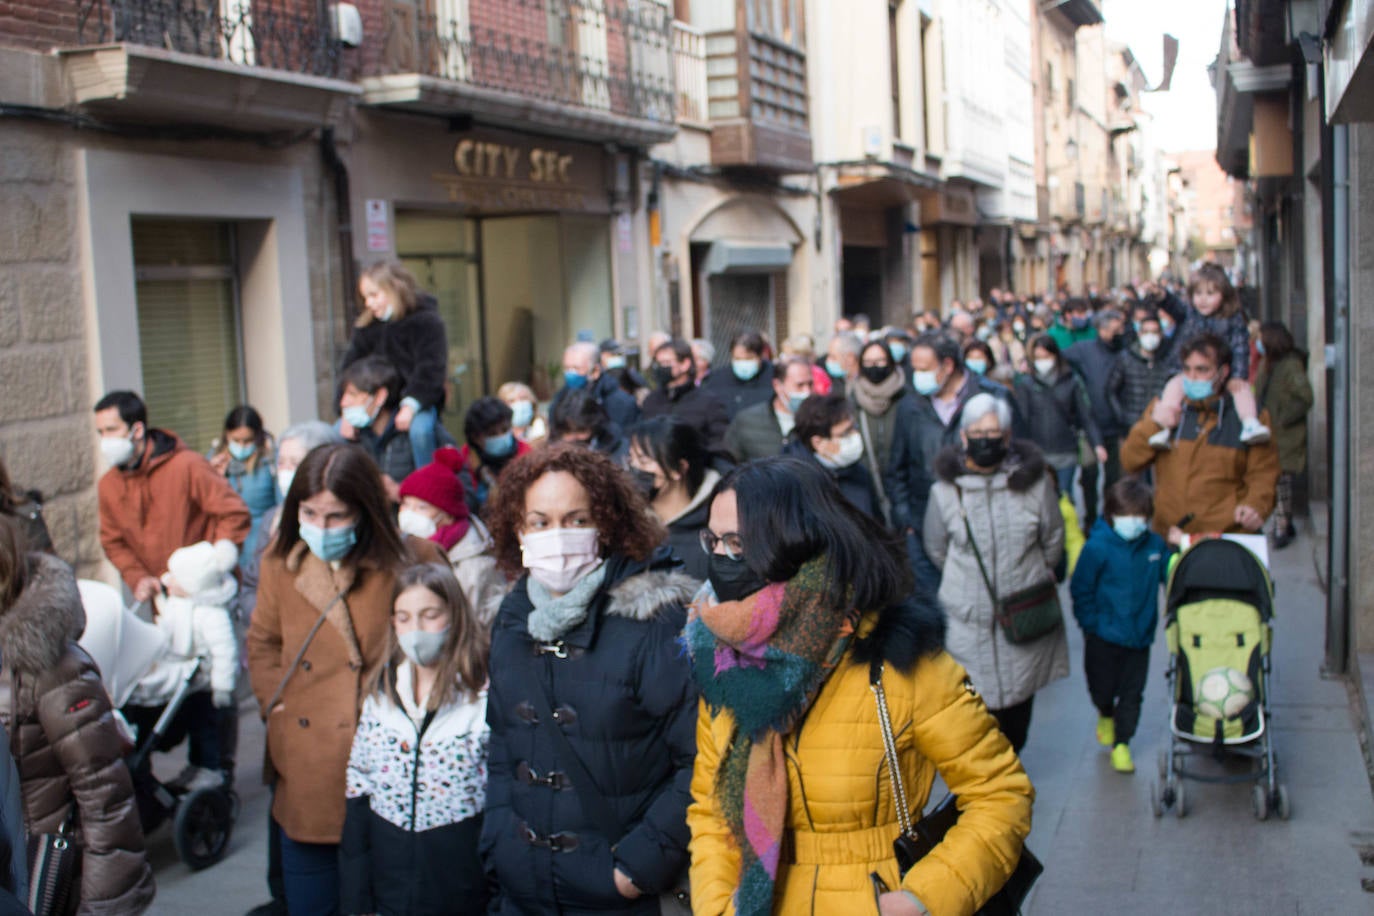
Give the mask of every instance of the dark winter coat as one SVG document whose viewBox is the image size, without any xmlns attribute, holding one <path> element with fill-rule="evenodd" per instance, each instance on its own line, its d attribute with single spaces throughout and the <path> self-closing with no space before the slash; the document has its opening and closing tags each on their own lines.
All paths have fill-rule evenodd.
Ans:
<svg viewBox="0 0 1374 916">
<path fill-rule="evenodd" d="M 772 384 L 773 372 L 772 364 L 764 359 L 758 372 L 751 380 L 740 380 L 729 366 L 712 372 L 702 382 L 701 387 L 716 397 L 725 405 L 729 420 L 733 421 L 742 410 L 757 404 L 770 401 L 774 395 Z"/>
<path fill-rule="evenodd" d="M 1063 366 L 1052 381 L 1047 383 L 1037 375 L 1024 374 L 1017 377 L 1014 391 L 1021 413 L 1026 419 L 1028 437 L 1049 456 L 1074 455 L 1077 465 L 1078 433 L 1082 432 L 1093 447 L 1103 444 L 1083 383 L 1071 369 Z"/>
<path fill-rule="evenodd" d="M 1273 427 L 1272 433 L 1278 452 L 1280 470 L 1287 473 L 1303 473 L 1306 467 L 1307 455 L 1307 415 L 1313 404 L 1313 393 L 1302 358 L 1294 353 L 1282 357 L 1274 367 L 1267 360 L 1263 362 L 1256 379 L 1256 394 L 1259 408 L 1268 411 Z"/>
<path fill-rule="evenodd" d="M 1119 355 L 1106 381 L 1106 393 L 1119 426 L 1122 430 L 1129 430 L 1148 404 L 1160 394 L 1171 375 L 1166 360 L 1157 353 L 1148 355 L 1134 343 Z"/>
<path fill-rule="evenodd" d="M 364 448 L 377 464 L 383 473 L 398 484 L 415 471 L 414 456 L 408 432 L 396 429 L 394 414 L 388 421 L 384 431 L 378 435 L 371 427 L 356 430 L 356 443 Z M 456 446 L 456 442 L 442 425 L 436 425 L 435 432 L 439 446 Z"/>
<path fill-rule="evenodd" d="M 871 517 L 881 525 L 887 524 L 880 511 L 878 497 L 872 476 L 861 460 L 839 469 L 828 467 L 821 463 L 810 449 L 793 439 L 784 447 L 783 454 L 813 462 L 835 481 L 842 494 L 852 505 Z"/>
<path fill-rule="evenodd" d="M 52 552 L 54 548 L 42 513 L 43 507 L 43 497 L 38 490 L 17 490 L 9 500 L 0 498 L 0 513 L 11 518 L 24 536 L 27 550 Z"/>
<path fill-rule="evenodd" d="M 501 913 L 545 914 L 659 913 L 657 894 L 668 891 L 687 865 L 687 810 L 695 749 L 696 699 L 688 659 L 677 643 L 695 582 L 678 572 L 669 552 L 662 548 L 646 563 L 615 555 L 608 558 L 604 584 L 591 601 L 586 619 L 553 644 L 539 644 L 528 633 L 528 577 L 519 580 L 503 604 L 494 627 L 487 712 L 491 730 L 490 769 L 481 845 L 485 866 L 502 888 Z M 545 691 L 560 727 L 626 832 L 623 837 L 606 837 L 599 829 L 591 807 L 566 781 L 569 765 L 538 714 L 532 691 Z M 618 894 L 612 874 L 619 867 L 646 895 L 632 902 Z M 539 839 L 561 834 L 564 852 L 532 844 L 528 830 Z M 554 787 L 527 774 L 556 780 Z"/>
<path fill-rule="evenodd" d="M 647 420 L 660 416 L 673 416 L 696 428 L 701 435 L 703 442 L 709 451 L 718 455 L 723 453 L 723 440 L 730 421 L 725 405 L 713 394 L 689 382 L 684 385 L 668 389 L 658 389 L 649 394 L 642 406 L 642 418 Z"/>
<path fill-rule="evenodd" d="M 1159 602 L 1159 586 L 1167 581 L 1168 549 L 1163 537 L 1151 531 L 1133 541 L 1126 541 L 1103 519 L 1098 518 L 1078 559 L 1070 584 L 1074 615 L 1083 631 L 1114 645 L 1139 649 L 1147 648 L 1154 642 Z"/>
<path fill-rule="evenodd" d="M 892 526 L 899 533 L 913 528 L 919 535 L 925 515 L 929 491 L 935 480 L 934 468 L 935 458 L 942 448 L 959 442 L 959 428 L 964 406 L 975 394 L 986 393 L 1007 402 L 1012 408 L 1014 434 L 1021 435 L 1022 419 L 1007 387 L 968 371 L 960 396 L 959 405 L 947 426 L 942 422 L 929 397 L 913 393 L 900 399 L 896 406 L 895 428 L 888 465 L 884 475 L 884 487 L 891 504 Z"/>
<path fill-rule="evenodd" d="M 421 292 L 417 297 L 415 308 L 400 319 L 386 322 L 375 320 L 364 326 L 355 328 L 340 365 L 341 371 L 360 359 L 372 355 L 387 357 L 402 379 L 398 399 L 414 398 L 423 408 L 442 407 L 445 400 L 448 348 L 446 331 L 434 296 Z"/>
<path fill-rule="evenodd" d="M 136 914 L 150 906 L 155 892 L 130 776 L 123 758 L 130 749 L 114 721 L 111 705 L 94 662 L 75 642 L 85 628 L 85 616 L 74 575 L 63 562 L 46 554 L 30 553 L 29 581 L 13 605 L 0 611 L 0 718 L 9 732 L 12 751 L 20 776 L 25 815 L 31 840 L 43 833 L 56 833 L 74 812 L 77 841 L 82 850 L 79 914 Z"/>
<path fill-rule="evenodd" d="M 752 405 L 740 411 L 730 424 L 725 435 L 725 449 L 737 463 L 779 455 L 785 444 L 785 437 L 771 400 Z"/>
<path fill-rule="evenodd" d="M 591 383 L 591 391 L 596 400 L 604 409 L 610 421 L 623 430 L 627 430 L 640 419 L 641 413 L 639 405 L 634 397 L 623 390 L 616 376 L 609 373 L 603 373 L 596 381 Z M 565 385 L 556 391 L 550 403 L 548 415 L 551 416 L 570 389 Z"/>
<path fill-rule="evenodd" d="M 701 483 L 687 508 L 665 523 L 668 533 L 667 543 L 676 558 L 682 561 L 685 573 L 698 581 L 705 581 L 708 573 L 708 557 L 702 548 L 699 539 L 700 531 L 708 525 L 711 497 L 721 476 L 715 469 L 708 469 Z"/>
<path fill-rule="evenodd" d="M 1127 423 L 1119 421 L 1111 405 L 1107 392 L 1107 382 L 1112 370 L 1123 351 L 1109 346 L 1097 337 L 1074 344 L 1063 354 L 1066 360 L 1080 376 L 1087 390 L 1093 419 L 1104 438 L 1116 438 L 1123 434 L 1134 420 L 1134 415 Z M 1124 341 L 1124 337 L 1117 337 L 1118 341 Z"/>
</svg>

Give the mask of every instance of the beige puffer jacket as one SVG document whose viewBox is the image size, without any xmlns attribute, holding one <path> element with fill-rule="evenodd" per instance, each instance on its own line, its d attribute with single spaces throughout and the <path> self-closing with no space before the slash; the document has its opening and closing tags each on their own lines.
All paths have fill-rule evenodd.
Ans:
<svg viewBox="0 0 1374 916">
<path fill-rule="evenodd" d="M 73 572 L 60 560 L 45 554 L 29 554 L 29 578 L 19 598 L 9 608 L 0 608 L 0 715 L 10 735 L 11 749 L 19 771 L 30 844 L 40 834 L 57 832 L 75 806 L 77 840 L 83 851 L 79 915 L 142 913 L 152 902 L 155 891 L 129 772 L 123 759 L 129 748 L 113 720 L 111 705 L 94 662 L 75 642 L 84 629 L 85 617 Z"/>
</svg>

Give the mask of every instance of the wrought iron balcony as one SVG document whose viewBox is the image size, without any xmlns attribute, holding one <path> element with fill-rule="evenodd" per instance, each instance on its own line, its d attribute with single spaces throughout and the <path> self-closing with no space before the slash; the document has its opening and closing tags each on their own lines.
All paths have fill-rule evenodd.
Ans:
<svg viewBox="0 0 1374 916">
<path fill-rule="evenodd" d="M 378 58 L 364 66 L 365 101 L 438 113 L 474 113 L 487 120 L 530 118 L 532 100 L 536 119 L 566 117 L 599 125 L 608 140 L 615 136 L 616 120 L 662 125 L 650 131 L 662 140 L 671 135 L 676 110 L 671 9 L 660 0 L 435 0 L 426 16 L 407 4 L 391 4 Z"/>
<path fill-rule="evenodd" d="M 340 72 L 340 53 L 323 4 L 307 0 L 77 0 L 78 42 L 83 45 L 121 42 L 184 53 L 242 65 L 274 69 L 313 76 L 334 77 Z"/>
</svg>

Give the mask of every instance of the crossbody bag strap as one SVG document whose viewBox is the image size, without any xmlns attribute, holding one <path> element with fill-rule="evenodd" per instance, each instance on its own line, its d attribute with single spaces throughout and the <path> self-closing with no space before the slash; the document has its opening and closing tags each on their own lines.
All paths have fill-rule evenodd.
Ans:
<svg viewBox="0 0 1374 916">
<path fill-rule="evenodd" d="M 995 606 L 998 599 L 993 585 L 976 542 L 965 508 L 962 488 L 955 484 L 958 499 L 959 511 L 966 530 L 970 546 L 973 552 L 982 577 L 991 599 Z"/>
<path fill-rule="evenodd" d="M 884 688 L 882 682 L 883 664 L 880 662 L 871 668 L 870 679 L 870 686 L 875 697 L 887 768 L 892 785 L 893 801 L 902 834 L 915 839 L 917 835 L 912 819 L 911 811 L 900 769 L 891 719 Z"/>
<path fill-rule="evenodd" d="M 345 593 L 339 592 L 325 607 L 312 626 L 265 707 L 266 714 L 270 715 L 272 711 L 280 701 L 289 682 L 301 663 L 305 654 L 333 607 L 343 599 Z"/>
<path fill-rule="evenodd" d="M 569 740 L 555 720 L 547 685 L 539 678 L 539 686 L 533 693 L 539 723 L 552 738 L 572 783 L 584 812 L 596 825 L 613 848 L 623 836 L 625 830 L 604 795 L 597 789 L 596 784 Z"/>
</svg>

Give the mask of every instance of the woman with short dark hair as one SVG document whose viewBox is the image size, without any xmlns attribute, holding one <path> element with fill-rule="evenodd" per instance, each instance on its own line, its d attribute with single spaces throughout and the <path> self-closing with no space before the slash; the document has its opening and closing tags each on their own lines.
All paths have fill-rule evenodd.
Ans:
<svg viewBox="0 0 1374 916">
<path fill-rule="evenodd" d="M 245 569 L 256 555 L 264 520 L 281 499 L 276 482 L 275 451 L 272 437 L 265 429 L 261 414 L 250 405 L 237 405 L 226 415 L 221 435 L 213 443 L 207 457 L 213 467 L 223 475 L 248 508 L 252 519 L 250 531 L 241 548 L 239 564 L 240 569 Z"/>
<path fill-rule="evenodd" d="M 500 883 L 500 913 L 553 914 L 659 913 L 658 895 L 675 889 L 687 864 L 685 812 L 693 757 L 696 696 L 677 637 L 685 621 L 684 605 L 696 586 L 661 544 L 665 534 L 628 475 L 596 451 L 569 444 L 551 444 L 517 460 L 506 469 L 489 515 L 498 563 L 516 582 L 502 605 L 493 629 L 487 716 L 491 728 L 490 771 L 481 845 L 487 868 Z"/>
<path fill-rule="evenodd" d="M 279 829 L 286 903 L 293 916 L 336 914 L 339 904 L 338 848 L 345 816 L 345 770 L 360 709 L 379 666 L 384 664 L 396 576 L 413 562 L 444 561 L 435 544 L 400 534 L 377 465 L 359 446 L 326 444 L 311 451 L 297 469 L 283 503 L 277 536 L 261 565 L 258 601 L 247 637 L 250 680 L 267 726 L 267 757 L 273 776 L 272 819 Z"/>
<path fill-rule="evenodd" d="M 719 472 L 709 466 L 710 456 L 695 428 L 674 417 L 660 417 L 638 423 L 630 432 L 629 471 L 654 514 L 668 530 L 667 542 L 690 576 L 699 581 L 706 579 L 707 558 L 699 547 L 699 533 L 706 526 L 709 498 L 720 478 Z"/>
<path fill-rule="evenodd" d="M 794 427 L 783 453 L 813 461 L 835 480 L 844 496 L 857 508 L 883 523 L 872 476 L 862 462 L 865 444 L 856 426 L 853 409 L 842 394 L 808 397 L 796 411 Z"/>
<path fill-rule="evenodd" d="M 859 374 L 848 387 L 847 396 L 854 406 L 855 422 L 864 444 L 863 461 L 875 488 L 881 517 L 889 526 L 892 521 L 891 505 L 884 483 L 884 475 L 888 470 L 894 441 L 900 436 L 901 412 L 896 407 L 909 390 L 906 372 L 896 360 L 886 344 L 874 340 L 864 345 L 861 350 Z"/>
<path fill-rule="evenodd" d="M 877 899 L 880 914 L 972 913 L 1005 881 L 1029 830 L 1032 790 L 1024 771 L 958 664 L 943 650 L 944 620 L 938 608 L 912 598 L 912 579 L 900 540 L 844 499 L 834 482 L 813 463 L 783 456 L 755 461 L 728 474 L 715 493 L 703 542 L 710 550 L 710 585 L 694 603 L 684 637 L 701 697 L 690 823 L 692 905 L 696 914 L 872 913 L 877 875 L 890 891 Z M 937 773 L 959 798 L 961 818 L 932 853 L 901 876 L 891 847 L 900 824 L 873 684 L 882 685 L 907 800 L 919 817 Z"/>
</svg>

